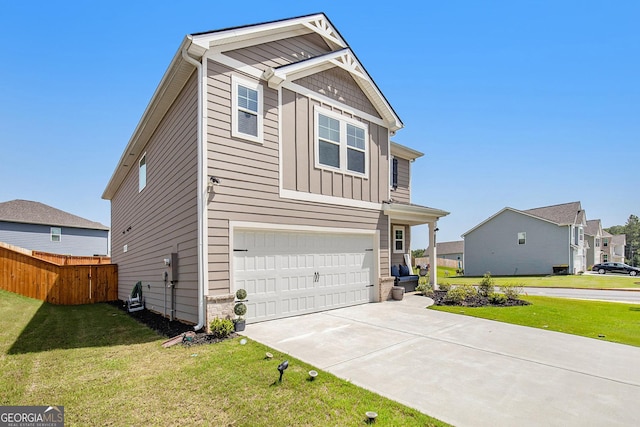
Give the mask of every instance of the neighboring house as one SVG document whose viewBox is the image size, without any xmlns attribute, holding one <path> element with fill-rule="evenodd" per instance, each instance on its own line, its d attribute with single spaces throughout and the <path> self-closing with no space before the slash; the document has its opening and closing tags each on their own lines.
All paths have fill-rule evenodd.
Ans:
<svg viewBox="0 0 640 427">
<path fill-rule="evenodd" d="M 625 257 L 626 235 L 612 235 L 604 230 L 603 241 L 603 251 L 602 262 L 618 262 L 625 263 Z"/>
<path fill-rule="evenodd" d="M 97 222 L 91 221 L 38 202 L 23 200 L 8 201 L 0 204 L 0 241 L 29 250 L 76 256 L 101 256 L 108 255 L 108 246 L 109 228 Z"/>
<path fill-rule="evenodd" d="M 443 259 L 453 260 L 459 263 L 458 268 L 463 268 L 464 262 L 464 240 L 457 241 L 441 242 L 436 243 L 436 257 Z M 428 253 L 429 249 L 428 247 L 426 251 Z"/>
<path fill-rule="evenodd" d="M 586 261 L 587 269 L 598 263 L 604 262 L 603 255 L 603 237 L 605 232 L 602 228 L 600 219 L 595 220 L 587 220 L 587 224 L 585 230 L 585 243 L 587 251 L 587 257 Z"/>
<path fill-rule="evenodd" d="M 586 269 L 586 251 L 584 233 L 586 226 L 586 215 L 579 202 L 563 204 L 521 211 L 508 207 L 503 209 L 464 234 L 465 275 L 480 276 L 489 271 L 492 275 L 539 275 L 565 271 L 572 275 Z"/>
<path fill-rule="evenodd" d="M 404 125 L 351 49 L 324 13 L 185 36 L 131 138 L 103 194 L 112 206 L 112 261 L 118 264 L 120 299 L 126 299 L 135 283 L 142 280 L 147 308 L 204 327 L 212 318 L 232 316 L 234 293 L 239 287 L 248 290 L 248 323 L 388 299 L 392 290 L 391 264 L 402 263 L 410 248 L 410 226 L 428 223 L 432 241 L 438 219 L 448 212 L 410 203 L 410 163 L 423 154 L 389 140 Z"/>
</svg>

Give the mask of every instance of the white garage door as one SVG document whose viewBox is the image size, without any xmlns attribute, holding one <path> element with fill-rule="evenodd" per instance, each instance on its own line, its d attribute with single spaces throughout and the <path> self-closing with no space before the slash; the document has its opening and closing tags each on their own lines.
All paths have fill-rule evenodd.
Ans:
<svg viewBox="0 0 640 427">
<path fill-rule="evenodd" d="M 372 302 L 374 297 L 374 236 L 370 234 L 331 234 L 303 232 L 243 230 L 234 230 L 233 273 L 234 289 L 245 288 L 248 294 L 248 309 L 246 318 L 248 323 L 320 311 L 357 304 Z"/>
</svg>

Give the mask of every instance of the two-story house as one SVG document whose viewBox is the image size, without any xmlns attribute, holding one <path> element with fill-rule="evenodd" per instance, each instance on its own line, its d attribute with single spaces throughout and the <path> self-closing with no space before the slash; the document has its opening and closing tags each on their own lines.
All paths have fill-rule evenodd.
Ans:
<svg viewBox="0 0 640 427">
<path fill-rule="evenodd" d="M 601 262 L 616 262 L 625 263 L 625 257 L 626 235 L 622 234 L 618 235 L 613 235 L 606 231 L 603 231 L 602 244 L 602 258 Z"/>
<path fill-rule="evenodd" d="M 605 232 L 603 231 L 600 218 L 595 220 L 587 220 L 587 224 L 585 230 L 585 239 L 587 258 L 586 260 L 587 268 L 603 261 L 603 237 Z"/>
<path fill-rule="evenodd" d="M 240 288 L 248 290 L 248 323 L 388 299 L 393 282 L 389 265 L 402 261 L 410 249 L 410 226 L 428 223 L 432 244 L 437 220 L 448 212 L 410 203 L 410 163 L 422 154 L 390 140 L 403 123 L 342 36 L 323 13 L 185 36 L 125 149 L 102 197 L 112 202 L 112 258 L 119 268 L 119 299 L 126 299 L 135 283 L 142 280 L 147 308 L 195 324 L 198 330 L 213 318 L 231 316 L 235 291 Z"/>
<path fill-rule="evenodd" d="M 46 252 L 64 255 L 85 256 L 108 255 L 109 245 L 109 227 L 99 223 L 72 214 L 42 203 L 28 200 L 14 200 L 0 203 L 0 241 L 18 247 L 34 251 Z"/>
<path fill-rule="evenodd" d="M 568 203 L 526 210 L 518 210 L 508 207 L 503 209 L 464 234 L 464 248 L 465 274 L 471 276 L 481 276 L 489 271 L 492 275 L 538 275 L 565 272 L 573 275 L 585 270 L 587 255 L 585 241 L 586 215 L 579 202 Z"/>
</svg>

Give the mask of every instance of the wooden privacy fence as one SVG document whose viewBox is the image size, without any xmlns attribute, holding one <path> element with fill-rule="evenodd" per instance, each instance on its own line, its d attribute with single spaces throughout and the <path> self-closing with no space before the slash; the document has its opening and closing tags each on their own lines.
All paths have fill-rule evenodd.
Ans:
<svg viewBox="0 0 640 427">
<path fill-rule="evenodd" d="M 0 288 L 12 292 L 60 305 L 76 305 L 117 300 L 117 265 L 113 264 L 87 265 L 60 265 L 31 256 L 24 251 L 0 245 Z"/>
</svg>

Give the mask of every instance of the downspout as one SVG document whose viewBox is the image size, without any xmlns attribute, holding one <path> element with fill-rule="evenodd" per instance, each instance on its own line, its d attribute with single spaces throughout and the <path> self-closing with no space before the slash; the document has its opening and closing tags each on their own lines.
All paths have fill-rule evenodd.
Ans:
<svg viewBox="0 0 640 427">
<path fill-rule="evenodd" d="M 207 237 L 206 220 L 205 216 L 207 212 L 206 206 L 207 196 L 205 192 L 206 188 L 204 184 L 206 180 L 204 162 L 206 157 L 204 153 L 205 147 L 203 140 L 203 122 L 202 118 L 203 112 L 203 87 L 202 64 L 198 61 L 189 56 L 186 45 L 182 50 L 182 57 L 188 63 L 196 67 L 198 71 L 198 101 L 197 124 L 197 148 L 198 152 L 197 161 L 197 171 L 198 175 L 197 186 L 197 204 L 198 226 L 198 324 L 194 326 L 194 330 L 198 331 L 204 327 L 205 323 L 205 285 L 207 282 L 207 264 L 206 260 L 207 252 Z"/>
</svg>

